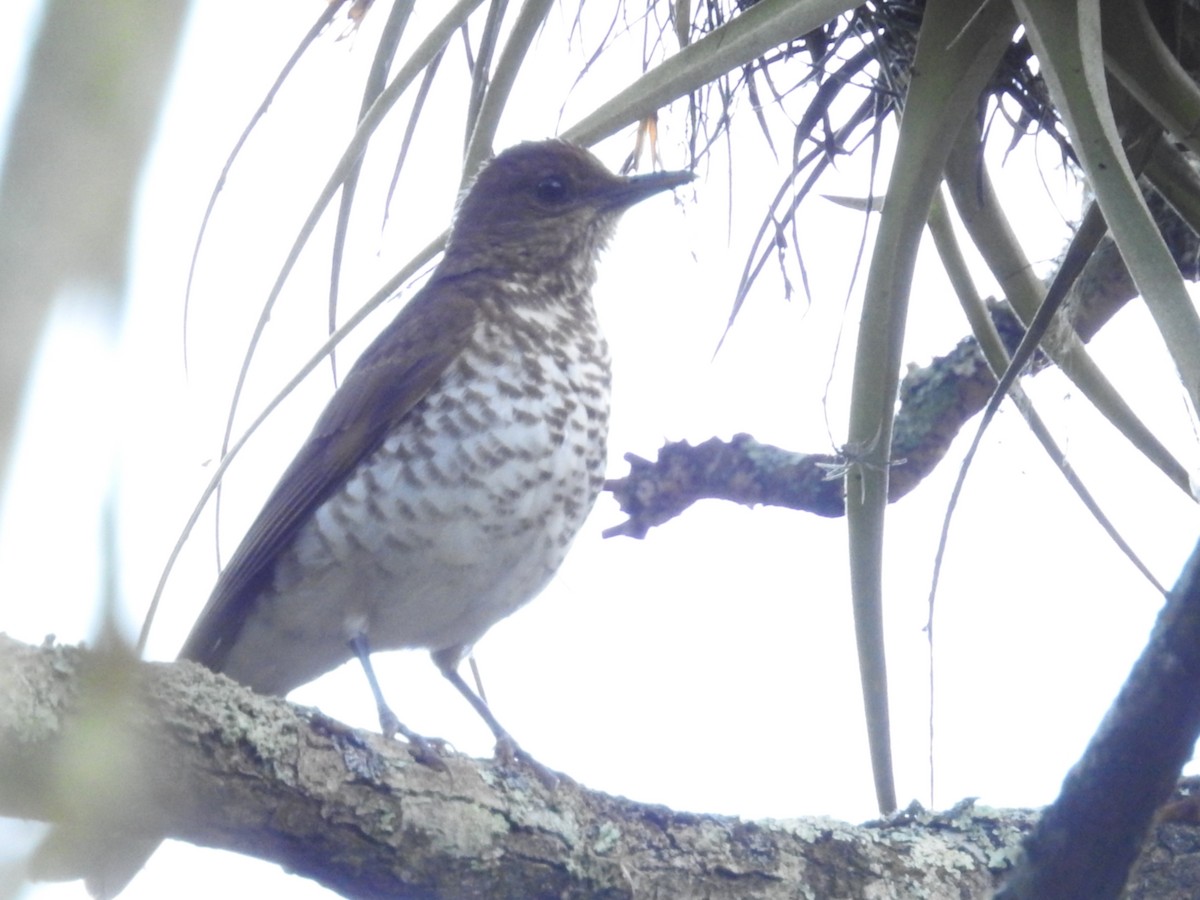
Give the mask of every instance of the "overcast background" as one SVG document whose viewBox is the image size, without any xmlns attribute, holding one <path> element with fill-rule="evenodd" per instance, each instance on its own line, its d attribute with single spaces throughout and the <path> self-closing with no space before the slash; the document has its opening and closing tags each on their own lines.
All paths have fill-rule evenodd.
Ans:
<svg viewBox="0 0 1200 900">
<path fill-rule="evenodd" d="M 339 41 L 340 24 L 324 36 L 277 100 L 231 175 L 202 249 L 187 333 L 188 371 L 183 371 L 183 290 L 191 249 L 209 192 L 227 153 L 286 56 L 320 10 L 317 2 L 265 0 L 252 4 L 200 4 L 194 12 L 140 196 L 128 318 L 115 346 L 80 297 L 62 297 L 45 341 L 0 526 L 1 630 L 28 642 L 85 640 L 93 632 L 99 568 L 97 505 L 111 470 L 120 478 L 120 581 L 133 636 L 172 544 L 214 466 L 234 379 L 260 306 L 297 228 L 351 131 L 382 11 L 371 12 L 361 32 Z M 827 815 L 858 822 L 875 815 L 850 612 L 843 521 L 705 501 L 640 541 L 599 536 L 623 517 L 603 496 L 558 578 L 532 605 L 493 628 L 476 652 L 495 713 L 532 755 L 592 788 L 685 810 L 758 818 Z M 1107 542 L 1008 406 L 987 436 L 956 516 L 936 614 L 936 796 L 929 796 L 929 650 L 923 630 L 936 539 L 966 437 L 936 473 L 889 511 L 886 586 L 894 751 L 900 800 L 946 807 L 968 795 L 992 806 L 1041 806 L 1052 799 L 1141 648 L 1162 599 Z M 798 451 L 829 452 L 842 440 L 857 313 L 854 261 L 862 236 L 862 215 L 814 197 L 801 220 L 801 243 L 813 296 L 785 299 L 779 278 L 764 278 L 714 359 L 752 232 L 783 175 L 746 109 L 736 122 L 732 182 L 721 150 L 694 185 L 632 209 L 602 263 L 597 300 L 617 364 L 609 474 L 625 474 L 624 452 L 653 457 L 662 441 L 744 433 Z M 453 43 L 385 228 L 380 217 L 392 160 L 370 158 L 350 236 L 342 295 L 346 314 L 449 223 L 461 154 L 462 122 L 437 125 L 438 96 L 466 78 L 459 41 Z M 1170 585 L 1199 533 L 1195 506 L 1125 447 L 1057 373 L 1043 373 L 1027 385 L 1081 475 L 1159 579 Z M 639 74 L 639 37 L 576 86 L 560 118 L 561 92 L 591 48 L 585 39 L 562 52 L 571 9 L 536 44 L 543 71 L 523 74 L 497 146 L 552 135 Z M 1091 343 L 1096 357 L 1155 431 L 1192 468 L 1198 453 L 1180 389 L 1143 308 L 1133 303 Z M 329 227 L 323 228 L 286 290 L 253 366 L 237 428 L 247 424 L 324 338 Z M 320 368 L 230 470 L 220 525 L 226 559 L 332 388 L 328 367 Z M 1079 205 L 1054 149 L 1028 142 L 1001 167 L 999 148 L 991 157 L 1001 196 L 1020 196 L 1026 217 L 1017 226 L 1030 256 L 1048 273 Z M 419 651 L 376 658 L 392 706 L 409 726 L 477 756 L 491 753 L 491 735 Z M 159 851 L 125 897 L 235 894 L 277 889 L 278 868 L 173 844 Z M 170 582 L 147 655 L 172 658 L 216 577 L 212 515 L 203 519 Z M 953 295 L 933 260 L 917 273 L 905 359 L 922 365 L 968 332 Z M 378 728 L 374 707 L 358 666 L 348 666 L 291 695 L 361 728 Z M 687 166 L 682 115 L 663 110 L 659 146 L 667 168 Z M 840 161 L 821 191 L 860 197 L 866 192 L 866 160 Z M 25 32 L 14 26 L 0 37 L 10 103 Z M 342 351 L 343 366 L 404 300 L 389 302 Z M 629 131 L 596 148 L 616 168 L 633 146 Z M 76 884 L 32 889 L 28 897 L 83 897 Z M 293 878 L 290 896 L 324 896 L 322 889 Z M 16 848 L 31 832 L 11 829 Z"/>
</svg>

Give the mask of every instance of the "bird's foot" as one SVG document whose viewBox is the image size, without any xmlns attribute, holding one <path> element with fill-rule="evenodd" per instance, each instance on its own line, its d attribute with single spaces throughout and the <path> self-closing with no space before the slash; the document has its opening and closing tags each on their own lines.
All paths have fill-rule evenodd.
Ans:
<svg viewBox="0 0 1200 900">
<path fill-rule="evenodd" d="M 438 739 L 429 739 L 407 728 L 387 706 L 381 706 L 379 710 L 380 725 L 383 736 L 388 739 L 394 739 L 398 733 L 408 742 L 410 754 L 416 761 L 440 772 L 449 771 L 442 754 L 446 744 Z"/>
<path fill-rule="evenodd" d="M 449 770 L 442 753 L 445 748 L 445 743 L 439 739 L 429 739 L 407 730 L 403 735 L 408 742 L 410 753 L 417 762 L 441 772 L 448 772 Z"/>
<path fill-rule="evenodd" d="M 561 780 L 560 776 L 540 762 L 519 746 L 511 736 L 504 734 L 497 741 L 495 748 L 495 758 L 503 765 L 519 764 L 531 770 L 544 787 L 550 790 L 556 789 Z"/>
<path fill-rule="evenodd" d="M 378 713 L 381 732 L 384 737 L 391 740 L 399 733 L 407 737 L 409 731 L 400 721 L 388 706 L 381 704 L 378 707 Z"/>
</svg>

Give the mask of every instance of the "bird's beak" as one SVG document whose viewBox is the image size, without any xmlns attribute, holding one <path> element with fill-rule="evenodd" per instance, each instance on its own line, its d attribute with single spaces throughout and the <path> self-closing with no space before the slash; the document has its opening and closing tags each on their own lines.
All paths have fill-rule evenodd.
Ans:
<svg viewBox="0 0 1200 900">
<path fill-rule="evenodd" d="M 691 182 L 695 177 L 693 173 L 682 171 L 663 171 L 631 176 L 622 176 L 612 190 L 611 198 L 615 206 L 625 208 L 662 191 L 676 188 Z"/>
</svg>

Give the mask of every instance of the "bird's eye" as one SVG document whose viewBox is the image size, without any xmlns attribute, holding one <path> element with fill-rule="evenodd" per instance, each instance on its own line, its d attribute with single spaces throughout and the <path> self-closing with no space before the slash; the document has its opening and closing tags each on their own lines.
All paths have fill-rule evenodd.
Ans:
<svg viewBox="0 0 1200 900">
<path fill-rule="evenodd" d="M 570 199 L 570 191 L 566 180 L 559 176 L 548 176 L 535 185 L 535 194 L 538 200 L 544 203 L 552 205 L 561 205 Z"/>
</svg>

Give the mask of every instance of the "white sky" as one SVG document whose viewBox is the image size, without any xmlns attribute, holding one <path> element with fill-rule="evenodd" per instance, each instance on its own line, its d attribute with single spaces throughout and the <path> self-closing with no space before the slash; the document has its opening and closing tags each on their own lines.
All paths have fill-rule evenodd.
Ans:
<svg viewBox="0 0 1200 900">
<path fill-rule="evenodd" d="M 639 541 L 599 538 L 621 515 L 605 496 L 554 584 L 530 606 L 495 627 L 476 650 L 496 715 L 533 755 L 592 788 L 692 811 L 778 817 L 827 814 L 857 822 L 875 815 L 848 598 L 845 524 L 800 513 L 706 501 Z M 53 524 L 35 488 L 64 442 L 57 422 L 91 411 L 93 481 L 105 472 L 104 431 L 121 450 L 123 579 L 132 630 L 140 619 L 174 537 L 208 477 L 245 341 L 295 230 L 350 130 L 383 10 L 372 13 L 362 34 L 340 42 L 327 35 L 279 98 L 229 180 L 201 257 L 189 331 L 190 374 L 181 369 L 183 284 L 200 214 L 225 155 L 278 68 L 319 9 L 317 2 L 267 0 L 249 5 L 199 4 L 140 200 L 138 241 L 126 334 L 116 355 L 74 306 L 65 305 L 45 351 L 19 471 L 0 529 L 0 573 L 9 602 L 0 611 L 0 629 L 27 641 L 84 639 L 92 627 L 96 521 L 81 502 L 77 524 Z M 971 796 L 998 807 L 1050 802 L 1141 648 L 1160 601 L 1083 511 L 1009 408 L 986 439 L 956 516 L 939 596 L 936 697 L 937 806 Z M 822 397 L 832 369 L 828 416 L 841 441 L 857 314 L 842 314 L 861 217 L 814 197 L 800 227 L 814 297 L 786 302 L 770 277 L 751 298 L 716 361 L 711 360 L 761 208 L 783 176 L 744 112 L 731 214 L 723 159 L 675 203 L 662 196 L 633 209 L 603 263 L 597 301 L 617 359 L 610 474 L 625 473 L 624 452 L 653 457 L 664 439 L 702 440 L 742 432 L 800 451 L 830 451 Z M 887 611 L 894 749 L 900 800 L 929 802 L 926 596 L 942 515 L 965 439 L 947 463 L 889 513 Z M 1195 506 L 1125 448 L 1056 372 L 1027 385 L 1083 477 L 1162 582 L 1172 583 L 1199 530 Z M 444 124 L 432 117 L 418 134 L 413 164 L 385 231 L 378 227 L 387 159 L 377 160 L 352 234 L 342 297 L 349 310 L 449 221 L 462 129 L 457 112 Z M 1147 316 L 1139 306 L 1125 310 L 1091 347 L 1132 403 L 1189 466 L 1197 456 L 1180 391 Z M 323 338 L 327 244 L 318 235 L 310 261 L 294 274 L 252 373 L 240 422 L 248 421 Z M 478 756 L 491 753 L 490 734 L 420 652 L 382 655 L 376 662 L 393 706 L 408 725 Z M 226 555 L 301 440 L 330 388 L 324 369 L 232 470 L 222 522 Z M 282 877 L 275 867 L 173 844 L 159 852 L 125 897 L 246 894 L 252 876 L 274 891 Z M 215 574 L 211 517 L 204 520 L 169 587 L 149 655 L 171 658 L 204 601 Z M 949 349 L 967 327 L 931 253 L 914 289 L 907 360 L 921 363 Z M 1033 259 L 1044 262 L 1059 250 L 1065 231 L 1025 152 L 994 171 L 1004 197 L 1020 197 L 1018 226 Z M 373 704 L 357 667 L 346 667 L 292 695 L 358 727 L 377 728 Z M 499 145 L 557 131 L 559 94 L 540 89 L 542 75 L 520 81 Z M 612 73 L 591 77 L 574 93 L 560 124 L 569 125 L 637 73 L 614 55 Z M 83 399 L 70 372 L 89 355 L 117 362 Z M 830 194 L 863 194 L 863 166 L 844 161 L 821 189 Z M 664 113 L 663 154 L 668 167 L 685 165 L 679 116 Z M 632 144 L 629 132 L 598 148 L 616 166 Z M 38 887 L 29 898 L 83 897 L 77 885 Z M 97 494 L 58 471 L 64 497 Z M 463 65 L 456 45 L 442 64 L 451 82 Z M 323 890 L 292 878 L 290 896 L 323 896 Z M 1048 185 L 1061 186 L 1050 148 L 1042 161 Z M 546 34 L 538 45 L 551 67 L 558 44 Z M 840 359 L 833 359 L 837 328 L 847 321 Z"/>
</svg>

